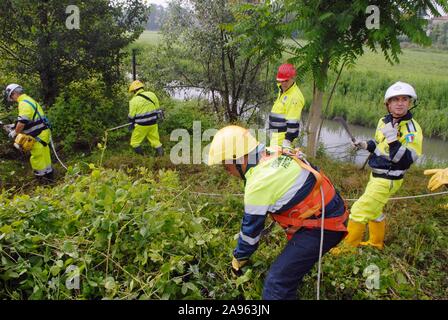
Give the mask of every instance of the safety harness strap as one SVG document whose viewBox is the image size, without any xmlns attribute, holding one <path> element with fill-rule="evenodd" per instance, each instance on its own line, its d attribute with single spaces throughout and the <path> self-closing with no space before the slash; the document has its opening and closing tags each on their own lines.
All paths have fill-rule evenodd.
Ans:
<svg viewBox="0 0 448 320">
<path fill-rule="evenodd" d="M 287 232 L 290 233 L 290 232 L 294 233 L 302 227 L 315 228 L 321 228 L 321 219 L 303 219 L 293 218 L 281 215 L 273 214 L 273 219 L 282 225 L 288 225 Z M 339 231 L 343 232 L 347 230 L 344 224 L 347 219 L 349 214 L 348 210 L 346 210 L 343 215 L 335 217 L 329 218 L 324 218 L 324 229 L 332 231 Z"/>
<path fill-rule="evenodd" d="M 144 94 L 140 93 L 136 95 L 140 97 L 141 97 L 153 104 L 156 105 L 152 99 L 147 96 L 143 95 Z"/>
<path fill-rule="evenodd" d="M 336 194 L 336 190 L 328 178 L 324 174 L 317 171 L 310 165 L 301 159 L 294 153 L 283 150 L 278 150 L 277 155 L 282 154 L 291 157 L 299 166 L 313 174 L 316 180 L 316 182 L 310 194 L 302 201 L 292 208 L 279 214 L 271 214 L 272 218 L 284 228 L 287 233 L 288 239 L 290 239 L 294 233 L 302 227 L 315 228 L 320 228 L 322 224 L 321 219 L 308 219 L 313 215 L 317 217 L 321 216 L 322 205 L 321 196 L 321 188 L 325 199 L 324 205 L 330 203 Z M 343 215 L 324 219 L 324 229 L 334 231 L 346 232 L 347 230 L 344 224 L 347 219 L 349 214 L 347 208 Z"/>
</svg>

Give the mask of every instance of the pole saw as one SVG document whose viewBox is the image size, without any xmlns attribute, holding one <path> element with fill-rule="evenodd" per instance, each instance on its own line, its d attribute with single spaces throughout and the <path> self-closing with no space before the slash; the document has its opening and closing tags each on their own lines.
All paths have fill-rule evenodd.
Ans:
<svg viewBox="0 0 448 320">
<path fill-rule="evenodd" d="M 355 143 L 356 141 L 356 139 L 351 132 L 346 121 L 341 117 L 335 117 L 334 120 L 337 121 L 342 124 L 342 125 L 347 133 L 350 137 L 352 142 Z M 361 170 L 364 170 L 365 168 L 365 167 L 370 159 L 372 154 L 369 154 L 369 155 L 366 159 L 362 167 L 361 166 Z"/>
</svg>

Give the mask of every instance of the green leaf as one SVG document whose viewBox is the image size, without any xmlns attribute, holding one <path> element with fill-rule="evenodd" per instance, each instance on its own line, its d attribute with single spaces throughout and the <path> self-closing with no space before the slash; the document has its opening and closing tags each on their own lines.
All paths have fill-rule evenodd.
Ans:
<svg viewBox="0 0 448 320">
<path fill-rule="evenodd" d="M 13 232 L 13 228 L 9 225 L 5 225 L 0 228 L 0 232 L 4 233 L 5 234 L 9 234 Z"/>
</svg>

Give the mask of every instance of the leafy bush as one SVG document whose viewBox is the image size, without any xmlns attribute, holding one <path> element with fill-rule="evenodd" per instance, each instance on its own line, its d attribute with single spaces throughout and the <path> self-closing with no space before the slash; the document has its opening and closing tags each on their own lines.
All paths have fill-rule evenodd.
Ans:
<svg viewBox="0 0 448 320">
<path fill-rule="evenodd" d="M 182 173 L 161 168 L 158 162 L 151 162 L 151 168 L 126 166 L 121 170 L 99 169 L 91 165 L 87 175 L 75 176 L 81 171 L 79 167 L 70 168 L 64 182 L 53 188 L 38 188 L 26 195 L 3 192 L 0 196 L 0 299 L 213 299 L 260 299 L 266 272 L 285 244 L 285 235 L 279 227 L 275 227 L 269 236 L 264 238 L 242 277 L 233 280 L 229 268 L 232 251 L 236 243 L 235 236 L 239 231 L 243 207 L 242 198 L 226 194 L 241 192 L 242 181 L 228 177 L 221 168 L 205 168 L 201 166 L 180 166 Z M 323 261 L 323 277 L 321 285 L 321 298 L 328 299 L 437 299 L 446 297 L 446 274 L 444 270 L 447 257 L 446 219 L 439 205 L 444 204 L 447 200 L 441 197 L 389 203 L 385 210 L 389 215 L 385 250 L 381 252 L 367 248 L 360 249 L 358 254 L 338 256 L 325 255 Z M 368 178 L 368 172 L 361 174 L 351 165 L 338 163 L 323 159 L 314 163 L 324 168 L 345 197 L 358 197 Z M 415 171 L 408 178 L 401 195 L 422 193 L 427 178 Z M 316 295 L 316 267 L 304 279 L 300 292 L 301 299 L 314 299 Z M 378 267 L 380 278 L 380 289 L 368 289 L 365 270 L 370 266 Z M 80 290 L 68 290 L 65 283 L 73 274 L 65 272 L 72 265 L 80 273 Z M 199 196 L 191 191 L 223 193 L 221 197 Z M 147 165 L 126 151 L 129 164 L 136 163 Z M 117 153 L 111 160 L 111 166 L 120 167 Z"/>
<path fill-rule="evenodd" d="M 126 93 L 115 88 L 107 88 L 103 81 L 96 78 L 92 78 L 81 82 L 74 82 L 65 88 L 57 98 L 54 106 L 48 111 L 48 115 L 53 126 L 53 135 L 64 147 L 64 151 L 69 152 L 75 149 L 86 149 L 91 150 L 101 139 L 107 129 L 127 122 L 128 104 Z"/>
<path fill-rule="evenodd" d="M 186 102 L 182 102 L 171 100 L 166 102 L 163 106 L 166 110 L 166 119 L 161 126 L 161 134 L 170 134 L 173 130 L 180 129 L 186 129 L 191 134 L 193 134 L 193 123 L 198 120 L 201 124 L 201 131 L 211 128 L 218 128 L 218 123 L 215 116 L 202 110 L 197 100 L 193 100 Z"/>
<path fill-rule="evenodd" d="M 221 210 L 221 214 L 209 215 L 206 204 L 194 210 L 179 205 L 180 193 L 178 174 L 173 171 L 161 171 L 156 175 L 144 167 L 131 172 L 134 178 L 121 171 L 107 170 L 101 171 L 91 166 L 91 175 L 75 177 L 76 168 L 70 170 L 65 183 L 52 189 L 37 189 L 34 195 L 19 195 L 11 198 L 6 194 L 1 195 L 2 209 L 0 215 L 0 274 L 3 284 L 0 290 L 0 298 L 19 299 L 70 299 L 119 298 L 123 299 L 214 298 L 232 298 L 242 295 L 229 278 L 228 263 L 233 239 L 214 224 L 214 220 L 220 217 L 223 210 L 233 210 L 228 207 Z M 80 290 L 69 290 L 65 283 L 73 274 L 65 272 L 71 265 L 80 273 Z M 241 282 L 253 280 L 250 272 Z"/>
</svg>

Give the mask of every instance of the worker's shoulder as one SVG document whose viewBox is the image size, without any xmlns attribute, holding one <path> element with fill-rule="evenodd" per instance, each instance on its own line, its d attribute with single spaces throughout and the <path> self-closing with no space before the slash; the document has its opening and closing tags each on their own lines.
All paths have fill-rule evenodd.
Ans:
<svg viewBox="0 0 448 320">
<path fill-rule="evenodd" d="M 304 98 L 303 94 L 299 88 L 297 84 L 294 84 L 290 91 L 289 93 L 288 91 L 288 95 L 290 99 L 290 101 L 294 103 L 303 102 Z"/>
<path fill-rule="evenodd" d="M 414 117 L 412 117 L 409 119 L 404 121 L 404 123 L 411 129 L 409 130 L 422 131 L 420 124 L 417 121 Z"/>
<path fill-rule="evenodd" d="M 287 176 L 296 173 L 296 169 L 295 166 L 289 166 L 293 161 L 292 157 L 284 156 L 280 156 L 278 157 L 273 157 L 262 162 L 251 168 L 246 176 L 247 180 L 247 183 L 262 186 L 267 186 L 272 185 L 273 182 L 277 180 L 283 180 Z"/>
<path fill-rule="evenodd" d="M 131 100 L 132 101 L 147 101 L 147 97 L 148 98 L 155 102 L 157 100 L 158 102 L 158 99 L 155 93 L 151 91 L 144 91 L 135 95 Z"/>
<path fill-rule="evenodd" d="M 143 94 L 145 96 L 152 97 L 150 98 L 154 97 L 157 97 L 155 93 L 151 91 L 145 91 L 140 94 Z"/>
<path fill-rule="evenodd" d="M 38 105 L 36 101 L 30 97 L 25 95 L 23 96 L 21 96 L 18 102 L 18 105 L 19 111 L 30 111 L 30 112 L 34 110 L 34 107 L 37 107 Z"/>
<path fill-rule="evenodd" d="M 386 115 L 382 117 L 378 120 L 377 127 L 377 128 L 381 128 L 382 127 L 389 121 L 391 120 L 388 120 L 389 115 Z"/>
</svg>

